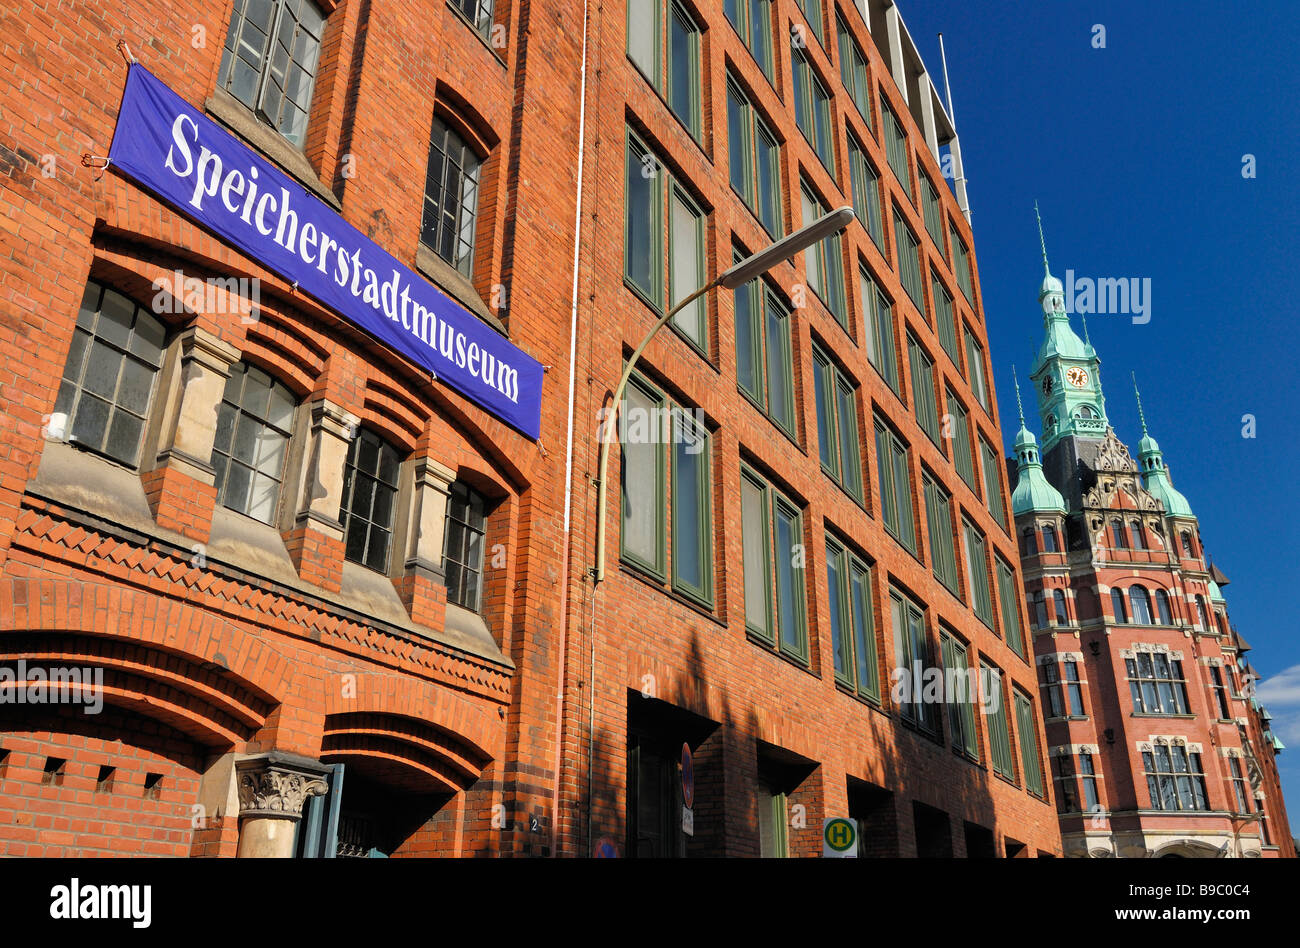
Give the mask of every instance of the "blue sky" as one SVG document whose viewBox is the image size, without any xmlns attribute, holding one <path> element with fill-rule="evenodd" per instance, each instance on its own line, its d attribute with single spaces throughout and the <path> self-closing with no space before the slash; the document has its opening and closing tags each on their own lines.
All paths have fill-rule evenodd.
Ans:
<svg viewBox="0 0 1300 948">
<path fill-rule="evenodd" d="M 1295 488 L 1300 459 L 1294 314 L 1300 282 L 1295 232 L 1300 216 L 1300 111 L 1300 79 L 1291 64 L 1300 42 L 1300 18 L 1284 3 L 1126 2 L 900 0 L 901 13 L 931 72 L 940 75 L 937 32 L 944 32 L 957 128 L 960 133 L 1004 435 L 1014 437 L 1016 413 L 1010 365 L 1017 364 L 1023 385 L 1043 329 L 1035 296 L 1043 273 L 1032 202 L 1040 202 L 1054 274 L 1151 279 L 1150 322 L 1137 326 L 1128 315 L 1092 315 L 1087 323 L 1101 363 L 1107 413 L 1120 438 L 1135 449 L 1141 431 L 1128 373 L 1137 372 L 1148 425 L 1164 450 L 1175 484 L 1198 514 L 1206 550 L 1233 583 L 1225 590 L 1231 619 L 1254 648 L 1249 657 L 1262 678 L 1261 695 L 1288 750 L 1278 758 L 1294 829 L 1300 829 L 1300 653 L 1286 595 L 1300 586 L 1300 519 Z M 1255 155 L 1256 178 L 1243 178 L 1243 155 Z M 1106 27 L 1105 49 L 1092 47 L 1096 23 Z M 1241 436 L 1246 413 L 1255 417 L 1256 438 Z M 1040 431 L 1036 408 L 1026 403 L 1031 428 Z"/>
</svg>

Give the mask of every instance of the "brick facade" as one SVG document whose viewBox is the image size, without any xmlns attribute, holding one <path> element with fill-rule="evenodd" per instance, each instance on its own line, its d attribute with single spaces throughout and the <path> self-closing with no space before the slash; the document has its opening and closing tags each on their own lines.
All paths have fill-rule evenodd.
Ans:
<svg viewBox="0 0 1300 948">
<path fill-rule="evenodd" d="M 891 590 L 920 608 L 929 661 L 938 664 L 940 626 L 1036 700 L 1031 662 L 1009 645 L 1008 615 L 1026 630 L 1024 608 L 993 591 L 991 628 L 972 613 L 969 566 L 959 565 L 960 598 L 936 580 L 921 484 L 922 468 L 952 496 L 954 547 L 961 550 L 963 516 L 985 537 L 990 576 L 998 555 L 1018 577 L 1018 549 L 980 475 L 979 439 L 1002 443 L 986 358 L 988 347 L 973 255 L 967 291 L 954 266 L 974 238 L 941 168 L 935 97 L 890 4 L 825 3 L 818 42 L 794 0 L 772 3 L 772 83 L 716 3 L 680 3 L 699 31 L 699 138 L 692 136 L 630 59 L 623 4 L 497 2 L 495 28 L 485 35 L 443 0 L 321 3 L 326 18 L 304 146 L 297 150 L 222 88 L 221 52 L 237 2 L 204 7 L 135 0 L 111 16 L 51 4 L 0 24 L 0 100 L 11 127 L 0 147 L 0 405 L 0 665 L 103 669 L 103 717 L 71 707 L 0 707 L 0 854 L 138 854 L 226 856 L 284 851 L 282 828 L 257 799 L 330 785 L 291 822 L 302 847 L 319 806 L 341 801 L 340 851 L 361 855 L 589 855 L 606 839 L 622 854 L 636 848 L 628 777 L 635 759 L 644 804 L 677 785 L 676 754 L 687 743 L 695 756 L 694 837 L 664 839 L 688 854 L 758 855 L 765 802 L 780 796 L 789 855 L 819 856 L 823 817 L 858 818 L 864 855 L 1060 855 L 1050 779 L 1036 796 L 1023 761 L 1048 759 L 1043 734 L 1025 734 L 1008 708 L 1012 774 L 994 776 L 988 723 L 977 714 L 977 761 L 958 756 L 944 709 L 935 734 L 907 725 L 889 687 L 895 652 Z M 623 362 L 658 317 L 624 280 L 625 149 L 630 128 L 703 211 L 707 276 L 772 240 L 728 183 L 727 74 L 734 75 L 779 140 L 783 232 L 800 227 L 800 180 L 829 208 L 853 203 L 849 131 L 880 177 L 881 243 L 855 222 L 839 241 L 846 305 L 843 325 L 807 286 L 808 253 L 769 274 L 771 289 L 790 305 L 794 436 L 783 433 L 738 388 L 733 293 L 707 295 L 705 351 L 666 329 L 647 348 L 640 371 L 676 403 L 698 410 L 709 433 L 711 602 L 697 602 L 620 558 L 620 452 L 611 457 L 607 577 L 593 587 L 598 422 Z M 115 46 L 123 40 L 149 70 L 545 366 L 540 440 L 532 442 L 119 175 L 79 166 L 81 153 L 107 154 L 127 71 Z M 147 309 L 177 269 L 192 277 L 260 280 L 257 317 L 205 305 L 158 313 L 166 334 L 134 465 L 67 443 L 53 417 L 86 286 L 104 286 Z M 741 464 L 780 491 L 799 510 L 806 657 L 791 658 L 746 631 Z M 218 402 L 239 365 L 272 378 L 295 402 L 274 509 L 253 518 L 220 501 Z M 481 158 L 470 277 L 420 244 L 434 116 Z M 376 571 L 345 558 L 343 460 L 358 429 L 378 435 L 400 458 L 388 568 Z M 879 698 L 867 700 L 836 684 L 826 557 L 828 535 L 869 567 Z M 854 385 L 863 499 L 843 490 L 820 469 L 812 351 L 816 345 Z M 482 591 L 474 609 L 450 601 L 443 538 L 454 484 L 484 499 Z M 933 361 L 937 403 L 950 391 L 969 413 L 976 474 L 969 485 L 956 473 L 951 432 L 932 442 L 918 422 L 908 332 Z M 883 527 L 873 417 L 910 448 L 901 494 L 913 508 L 915 554 Z M 793 117 L 791 26 L 830 100 L 833 171 L 820 160 Z M 892 300 L 897 395 L 871 364 L 860 269 Z M 840 77 L 840 21 L 866 58 L 868 116 L 858 113 Z M 923 305 L 914 305 L 901 282 L 894 215 L 918 238 Z M 880 99 L 900 117 L 914 201 L 889 169 Z M 959 342 L 951 356 L 940 338 L 932 278 L 952 297 Z M 924 217 L 922 175 L 938 185 L 938 245 Z M 581 224 L 575 302 L 574 222 Z M 582 147 L 582 216 L 575 181 Z"/>
</svg>

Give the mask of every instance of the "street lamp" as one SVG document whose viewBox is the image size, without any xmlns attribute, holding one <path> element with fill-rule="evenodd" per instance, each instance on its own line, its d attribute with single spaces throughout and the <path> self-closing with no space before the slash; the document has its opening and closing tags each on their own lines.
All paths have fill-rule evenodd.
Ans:
<svg viewBox="0 0 1300 948">
<path fill-rule="evenodd" d="M 734 290 L 823 239 L 843 231 L 856 216 L 851 207 L 840 207 L 734 265 L 717 278 L 681 300 L 660 318 L 628 360 L 614 394 L 612 410 L 601 425 L 613 425 L 631 375 L 642 353 L 659 330 L 686 306 L 716 287 Z M 604 579 L 607 495 L 607 472 L 609 448 L 609 427 L 599 432 L 601 440 L 598 473 L 596 564 L 593 571 L 594 583 L 598 584 Z"/>
</svg>

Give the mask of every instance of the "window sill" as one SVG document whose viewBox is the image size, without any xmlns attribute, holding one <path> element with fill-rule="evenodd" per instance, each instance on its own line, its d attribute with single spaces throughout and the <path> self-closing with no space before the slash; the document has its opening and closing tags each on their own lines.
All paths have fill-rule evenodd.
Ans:
<svg viewBox="0 0 1300 948">
<path fill-rule="evenodd" d="M 250 146 L 275 163 L 284 171 L 335 210 L 341 212 L 342 205 L 337 196 L 325 186 L 303 152 L 269 126 L 261 122 L 249 108 L 224 89 L 216 88 L 204 104 L 205 111 Z"/>
<path fill-rule="evenodd" d="M 648 572 L 636 564 L 625 559 L 619 559 L 620 572 L 658 591 L 674 601 L 690 609 L 694 612 L 720 626 L 725 627 L 726 623 L 697 600 L 674 589 L 664 580 Z"/>
<path fill-rule="evenodd" d="M 760 647 L 763 652 L 779 659 L 797 669 L 815 677 L 819 677 L 813 669 L 807 659 L 787 651 L 746 627 L 746 636 L 752 644 Z"/>
<path fill-rule="evenodd" d="M 483 36 L 462 10 L 450 2 L 446 5 L 453 13 L 493 56 L 503 68 L 507 68 L 507 63 L 488 38 Z M 494 20 L 489 32 L 493 32 L 501 26 Z"/>
<path fill-rule="evenodd" d="M 417 247 L 415 259 L 415 268 L 447 296 L 504 336 L 509 337 L 505 324 L 489 309 L 468 279 L 421 242 Z"/>
<path fill-rule="evenodd" d="M 1195 720 L 1198 716 L 1194 714 L 1172 713 L 1140 712 L 1130 712 L 1129 716 L 1133 718 L 1151 718 Z"/>
</svg>

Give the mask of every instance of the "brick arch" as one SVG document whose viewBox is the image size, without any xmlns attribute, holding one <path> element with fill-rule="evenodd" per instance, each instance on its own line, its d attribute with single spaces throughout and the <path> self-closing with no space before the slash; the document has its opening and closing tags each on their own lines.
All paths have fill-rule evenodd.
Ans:
<svg viewBox="0 0 1300 948">
<path fill-rule="evenodd" d="M 389 755 L 413 769 L 426 769 L 431 760 L 438 760 L 440 768 L 448 774 L 460 773 L 460 779 L 443 778 L 456 789 L 469 785 L 494 758 L 505 731 L 505 721 L 490 710 L 481 707 L 443 687 L 425 681 L 382 673 L 361 673 L 348 680 L 340 673 L 324 689 L 325 743 L 349 741 L 349 746 L 368 749 L 378 756 Z"/>
<path fill-rule="evenodd" d="M 185 603 L 117 586 L 68 580 L 12 578 L 0 582 L 0 655 L 18 660 L 103 666 L 105 700 L 163 721 L 209 746 L 220 747 L 244 741 L 265 725 L 285 696 L 297 692 L 296 672 L 287 657 L 233 623 Z"/>
</svg>

